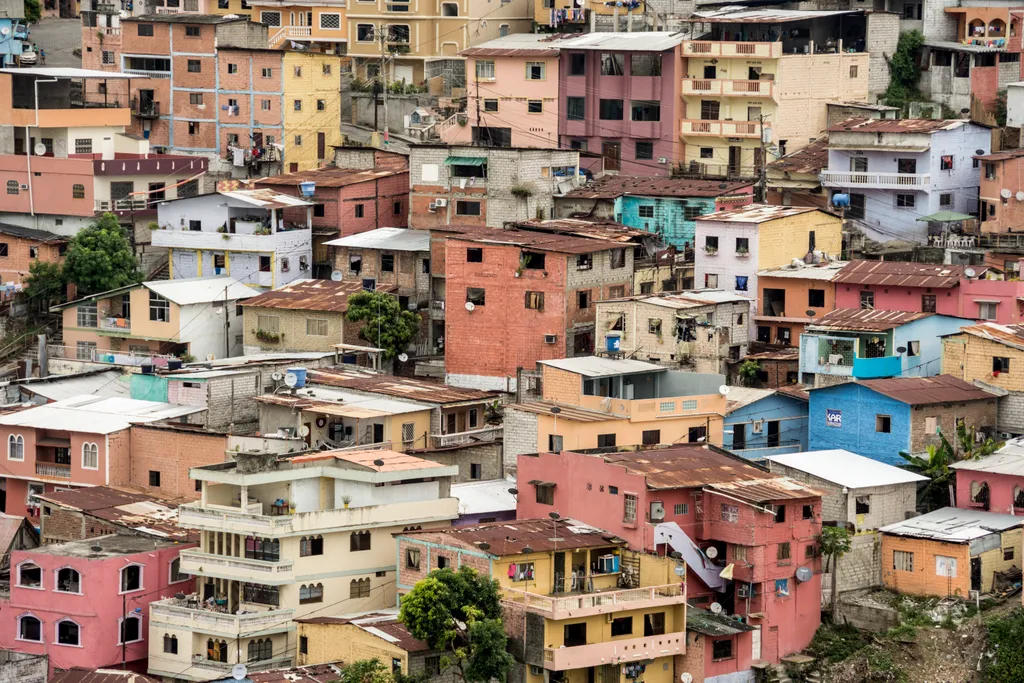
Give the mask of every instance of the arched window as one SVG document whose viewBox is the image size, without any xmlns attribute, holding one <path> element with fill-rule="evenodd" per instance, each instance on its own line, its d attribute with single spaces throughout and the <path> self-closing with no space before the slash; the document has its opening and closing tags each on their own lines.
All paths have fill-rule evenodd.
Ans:
<svg viewBox="0 0 1024 683">
<path fill-rule="evenodd" d="M 42 588 L 42 571 L 38 565 L 29 561 L 21 563 L 18 567 L 18 581 L 17 585 L 21 587 L 32 588 Z"/>
<path fill-rule="evenodd" d="M 1004 37 L 1005 35 L 1006 24 L 1003 20 L 996 18 L 989 23 L 988 30 L 988 37 Z"/>
<path fill-rule="evenodd" d="M 248 662 L 273 659 L 273 645 L 270 638 L 262 639 L 250 640 L 248 644 Z"/>
<path fill-rule="evenodd" d="M 227 662 L 228 653 L 227 642 L 223 640 L 218 641 L 210 638 L 207 643 L 207 660 L 225 663 Z"/>
<path fill-rule="evenodd" d="M 83 443 L 82 448 L 82 467 L 88 469 L 98 469 L 98 445 L 95 443 Z"/>
<path fill-rule="evenodd" d="M 142 640 L 142 630 L 141 626 L 142 620 L 141 616 L 132 614 L 121 620 L 120 631 L 121 639 L 118 644 L 123 644 L 137 642 Z"/>
<path fill-rule="evenodd" d="M 302 604 L 322 602 L 323 598 L 323 585 L 318 583 L 300 586 L 299 602 Z"/>
<path fill-rule="evenodd" d="M 175 583 L 188 580 L 191 576 L 180 571 L 180 558 L 174 558 L 171 562 L 169 568 L 169 583 Z"/>
<path fill-rule="evenodd" d="M 971 504 L 982 506 L 987 511 L 990 497 L 988 482 L 983 482 L 971 481 Z"/>
<path fill-rule="evenodd" d="M 57 639 L 57 644 L 63 645 L 78 646 L 81 644 L 80 639 L 80 626 L 69 619 L 63 619 L 57 623 L 56 633 Z"/>
<path fill-rule="evenodd" d="M 1013 496 L 1013 507 L 1024 508 L 1024 490 L 1019 486 L 1015 486 Z"/>
<path fill-rule="evenodd" d="M 17 639 L 32 642 L 42 642 L 42 633 L 41 622 L 36 616 L 29 614 L 19 616 L 18 623 L 18 632 Z"/>
<path fill-rule="evenodd" d="M 362 551 L 371 549 L 371 533 L 367 530 L 357 532 L 352 532 L 350 536 L 350 552 Z"/>
<path fill-rule="evenodd" d="M 8 458 L 11 460 L 24 460 L 24 438 L 20 435 L 10 435 L 8 439 Z"/>
<path fill-rule="evenodd" d="M 323 537 L 319 535 L 316 536 L 304 537 L 300 540 L 300 556 L 315 556 L 323 554 Z"/>
<path fill-rule="evenodd" d="M 371 583 L 369 578 L 362 579 L 352 579 L 350 582 L 350 599 L 355 598 L 366 598 L 370 597 L 370 593 Z"/>
<path fill-rule="evenodd" d="M 143 586 L 143 566 L 134 564 L 126 566 L 121 569 L 120 590 L 123 593 L 141 590 Z"/>
<path fill-rule="evenodd" d="M 85 199 L 85 186 L 82 184 L 73 184 L 73 199 Z"/>
<path fill-rule="evenodd" d="M 972 19 L 968 25 L 968 37 L 979 37 L 984 36 L 986 26 L 984 20 L 978 19 Z"/>
<path fill-rule="evenodd" d="M 163 652 L 170 654 L 178 654 L 178 641 L 176 636 L 164 634 L 163 639 Z"/>
<path fill-rule="evenodd" d="M 279 562 L 280 554 L 280 542 L 276 539 L 265 539 L 251 536 L 246 538 L 245 556 L 249 559 L 253 559 L 272 562 Z"/>
<path fill-rule="evenodd" d="M 7 194 L 12 195 L 19 195 L 19 185 L 18 181 L 14 180 L 8 180 L 7 183 Z"/>
<path fill-rule="evenodd" d="M 75 569 L 68 567 L 60 568 L 56 573 L 56 591 L 68 593 L 81 593 L 81 580 L 80 573 Z"/>
</svg>

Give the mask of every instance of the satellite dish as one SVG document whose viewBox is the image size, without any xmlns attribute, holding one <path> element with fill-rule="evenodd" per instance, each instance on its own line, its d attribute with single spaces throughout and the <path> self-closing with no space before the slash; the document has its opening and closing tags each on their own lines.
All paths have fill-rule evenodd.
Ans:
<svg viewBox="0 0 1024 683">
<path fill-rule="evenodd" d="M 1024 191 L 1018 191 L 1015 196 L 1018 202 L 1019 201 L 1024 201 Z"/>
<path fill-rule="evenodd" d="M 303 437 L 308 436 L 310 432 L 310 428 L 306 425 L 302 425 L 299 430 L 299 434 Z"/>
<path fill-rule="evenodd" d="M 331 274 L 331 280 L 337 282 L 342 281 L 343 273 L 339 270 L 334 270 Z"/>
<path fill-rule="evenodd" d="M 977 155 L 985 155 L 986 153 L 986 151 L 982 149 L 977 149 L 976 152 Z"/>
<path fill-rule="evenodd" d="M 705 553 L 709 559 L 714 559 L 718 556 L 718 551 L 716 547 L 711 546 L 706 549 Z"/>
<path fill-rule="evenodd" d="M 693 683 L 693 675 L 688 672 L 683 672 L 680 677 L 681 683 Z"/>
<path fill-rule="evenodd" d="M 724 396 L 726 395 L 731 391 L 731 387 L 727 385 L 722 385 L 718 388 L 718 392 L 722 395 Z"/>
<path fill-rule="evenodd" d="M 46 146 L 40 142 L 35 145 L 33 149 L 36 155 L 41 156 L 46 153 Z"/>
<path fill-rule="evenodd" d="M 5 36 L 9 34 L 10 30 L 10 28 L 6 26 L 2 27 L 0 27 L 0 35 L 4 35 Z"/>
<path fill-rule="evenodd" d="M 403 353 L 398 355 L 398 360 L 401 362 L 407 362 L 409 358 L 407 354 Z"/>
<path fill-rule="evenodd" d="M 276 381 L 280 381 L 284 378 L 283 377 L 282 373 L 278 372 L 274 372 L 271 376 L 272 380 Z"/>
<path fill-rule="evenodd" d="M 805 311 L 805 313 L 808 317 L 812 317 L 816 315 L 815 311 L 809 309 Z"/>
<path fill-rule="evenodd" d="M 799 567 L 795 574 L 797 580 L 801 582 L 805 582 L 810 580 L 813 576 L 813 572 L 807 567 Z"/>
<path fill-rule="evenodd" d="M 183 592 L 179 592 L 174 595 L 175 599 L 182 600 L 184 600 L 186 596 Z"/>
<path fill-rule="evenodd" d="M 721 604 L 716 602 L 712 602 L 709 607 L 710 611 L 717 616 L 723 612 L 723 608 Z"/>
<path fill-rule="evenodd" d="M 966 268 L 964 272 L 965 276 L 969 277 L 975 277 L 976 273 L 976 271 L 972 268 Z"/>
<path fill-rule="evenodd" d="M 123 9 L 118 12 L 119 17 L 123 19 L 128 17 L 129 16 L 127 11 Z"/>
<path fill-rule="evenodd" d="M 683 565 L 677 565 L 674 569 L 674 573 L 681 578 L 685 576 L 686 571 L 686 567 Z"/>
<path fill-rule="evenodd" d="M 479 548 L 486 551 L 487 550 L 491 547 L 489 543 L 485 542 L 480 542 L 478 545 Z"/>
<path fill-rule="evenodd" d="M 243 664 L 240 663 L 233 666 L 231 673 L 232 678 L 239 681 L 244 679 L 247 675 L 247 667 Z"/>
<path fill-rule="evenodd" d="M 373 460 L 373 464 L 378 467 L 380 467 L 384 466 L 385 462 L 383 459 L 378 459 Z"/>
<path fill-rule="evenodd" d="M 902 354 L 906 352 L 907 348 L 904 346 L 900 346 L 896 348 L 897 353 Z"/>
<path fill-rule="evenodd" d="M 1010 189 L 1004 188 L 1000 191 L 1000 196 L 1005 199 L 1009 199 L 1012 195 L 1013 194 Z"/>
<path fill-rule="evenodd" d="M 291 388 L 296 386 L 298 382 L 298 378 L 296 374 L 291 372 L 289 372 L 284 375 L 284 381 L 287 387 Z"/>
<path fill-rule="evenodd" d="M 96 552 L 102 552 L 103 549 L 102 546 L 96 545 L 92 545 L 90 548 L 91 551 Z"/>
<path fill-rule="evenodd" d="M 467 311 L 471 312 L 475 310 L 475 305 L 471 302 L 466 302 L 465 307 Z"/>
</svg>

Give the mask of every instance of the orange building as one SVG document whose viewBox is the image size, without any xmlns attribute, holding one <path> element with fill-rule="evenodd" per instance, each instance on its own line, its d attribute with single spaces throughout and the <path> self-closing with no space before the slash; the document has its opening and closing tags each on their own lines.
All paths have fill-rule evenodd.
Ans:
<svg viewBox="0 0 1024 683">
<path fill-rule="evenodd" d="M 845 266 L 846 262 L 835 262 L 812 265 L 799 265 L 795 262 L 787 266 L 760 271 L 758 275 L 758 309 L 753 317 L 757 342 L 796 346 L 806 324 L 835 309 L 835 286 L 831 279 Z"/>
<path fill-rule="evenodd" d="M 1024 221 L 1024 201 L 1017 199 L 1024 175 L 1021 166 L 1021 161 L 1024 156 L 1024 149 L 1013 149 L 976 157 L 981 162 L 982 168 L 980 184 L 980 229 L 982 233 L 1008 233 L 1019 227 Z M 1003 197 L 1004 190 L 1010 190 L 1010 197 Z"/>
</svg>

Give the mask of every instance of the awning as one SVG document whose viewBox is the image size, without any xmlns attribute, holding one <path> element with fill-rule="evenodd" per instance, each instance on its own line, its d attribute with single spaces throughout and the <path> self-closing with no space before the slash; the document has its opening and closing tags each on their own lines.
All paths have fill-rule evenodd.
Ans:
<svg viewBox="0 0 1024 683">
<path fill-rule="evenodd" d="M 448 166 L 456 165 L 471 166 L 483 166 L 487 164 L 487 157 L 470 157 L 450 156 L 445 159 L 444 164 Z"/>
<path fill-rule="evenodd" d="M 529 485 L 533 485 L 539 487 L 555 487 L 556 484 L 553 482 L 544 481 L 540 480 L 532 480 L 528 482 Z"/>
<path fill-rule="evenodd" d="M 967 220 L 974 218 L 973 216 L 952 211 L 940 211 L 934 214 L 917 218 L 916 221 L 931 222 L 953 222 Z"/>
<path fill-rule="evenodd" d="M 991 299 L 974 299 L 973 302 L 976 303 L 980 303 L 997 304 L 1001 303 L 1001 300 Z"/>
</svg>

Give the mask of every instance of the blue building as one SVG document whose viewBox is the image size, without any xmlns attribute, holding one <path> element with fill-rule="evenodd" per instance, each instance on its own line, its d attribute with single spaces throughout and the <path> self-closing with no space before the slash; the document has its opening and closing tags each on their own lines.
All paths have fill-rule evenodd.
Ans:
<svg viewBox="0 0 1024 683">
<path fill-rule="evenodd" d="M 962 326 L 973 324 L 973 320 L 931 313 L 862 309 L 835 309 L 814 322 L 807 324 L 800 338 L 800 383 L 809 386 L 821 386 L 849 379 L 868 379 L 899 376 L 910 377 L 926 377 L 941 373 L 942 336 L 958 332 Z"/>
<path fill-rule="evenodd" d="M 753 186 L 750 182 L 662 178 L 615 175 L 605 175 L 561 197 L 555 197 L 557 217 L 580 216 L 610 218 L 633 228 L 660 235 L 665 244 L 677 247 L 680 251 L 694 246 L 695 221 L 698 217 L 751 203 Z"/>
<path fill-rule="evenodd" d="M 929 445 L 937 445 L 941 442 L 940 433 L 952 434 L 960 421 L 980 433 L 990 434 L 995 431 L 997 415 L 997 396 L 947 374 L 925 378 L 899 378 L 862 380 L 809 390 L 808 433 L 810 451 L 842 449 L 892 465 L 905 464 L 900 451 L 916 454 L 924 453 Z"/>
<path fill-rule="evenodd" d="M 28 37 L 28 27 L 23 18 L 24 10 L 23 3 L 0 2 L 0 13 L 2 13 L 4 7 L 14 8 L 16 15 L 0 14 L 0 69 L 17 66 L 17 60 L 22 53 L 23 43 Z"/>
<path fill-rule="evenodd" d="M 808 394 L 800 388 L 788 387 L 777 389 L 762 389 L 742 387 L 732 387 L 727 396 L 727 408 L 724 424 L 723 447 L 745 458 L 758 459 L 771 455 L 806 451 L 808 445 Z"/>
</svg>

